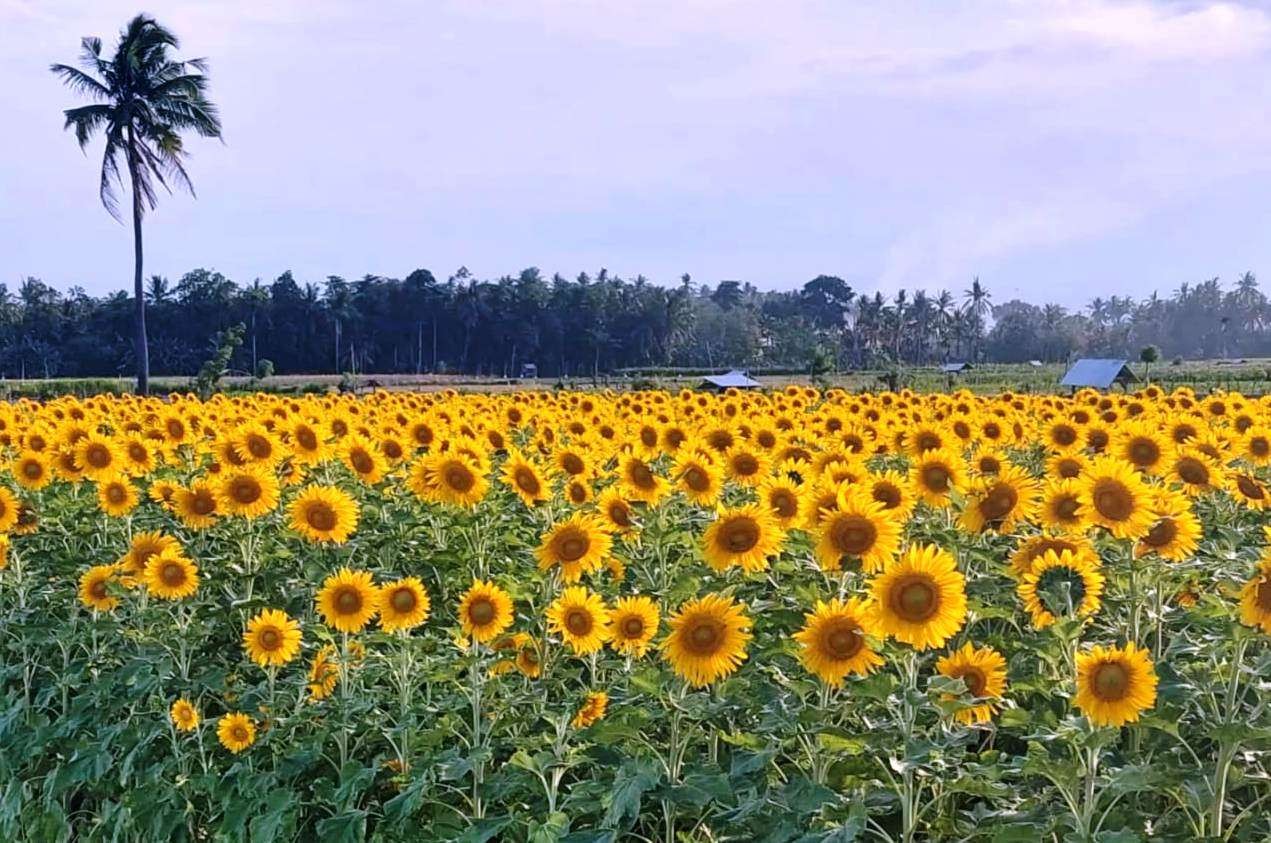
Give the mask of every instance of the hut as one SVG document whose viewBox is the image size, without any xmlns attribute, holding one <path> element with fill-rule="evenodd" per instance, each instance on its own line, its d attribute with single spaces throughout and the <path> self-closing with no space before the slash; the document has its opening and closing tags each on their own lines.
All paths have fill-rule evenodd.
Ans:
<svg viewBox="0 0 1271 843">
<path fill-rule="evenodd" d="M 741 389 L 756 389 L 761 387 L 761 383 L 749 377 L 746 371 L 735 369 L 721 375 L 713 375 L 705 377 L 699 387 L 701 389 L 708 389 L 722 392 L 730 388 Z"/>
<path fill-rule="evenodd" d="M 972 364 L 965 362 L 951 362 L 940 365 L 940 372 L 950 375 L 960 374 L 967 371 L 971 371 L 974 368 Z"/>
<path fill-rule="evenodd" d="M 1074 389 L 1085 387 L 1100 389 L 1108 389 L 1114 384 L 1120 384 L 1124 390 L 1129 383 L 1136 383 L 1138 379 L 1127 365 L 1127 361 L 1123 359 L 1085 358 L 1076 361 L 1062 378 L 1060 384 Z"/>
</svg>

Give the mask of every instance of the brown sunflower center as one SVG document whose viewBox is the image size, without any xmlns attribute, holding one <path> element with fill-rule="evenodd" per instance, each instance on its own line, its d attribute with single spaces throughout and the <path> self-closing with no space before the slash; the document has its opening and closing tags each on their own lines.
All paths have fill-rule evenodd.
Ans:
<svg viewBox="0 0 1271 843">
<path fill-rule="evenodd" d="M 932 431 L 924 431 L 915 436 L 915 445 L 920 452 L 936 449 L 940 447 L 941 443 L 940 437 Z"/>
<path fill-rule="evenodd" d="M 869 550 L 874 544 L 878 535 L 877 527 L 867 518 L 856 515 L 847 515 L 835 519 L 830 531 L 831 540 L 835 548 L 840 554 L 859 555 Z"/>
<path fill-rule="evenodd" d="M 903 577 L 891 587 L 889 596 L 891 609 L 902 619 L 911 623 L 917 623 L 927 620 L 937 612 L 940 603 L 938 590 L 934 582 L 925 575 L 913 574 Z"/>
<path fill-rule="evenodd" d="M 573 608 L 566 613 L 563 623 L 570 633 L 577 636 L 584 636 L 589 635 L 595 623 L 590 612 L 582 608 Z"/>
<path fill-rule="evenodd" d="M 215 511 L 215 501 L 209 493 L 202 491 L 198 491 L 194 497 L 191 506 L 192 510 L 198 515 L 204 516 L 209 515 Z"/>
<path fill-rule="evenodd" d="M 1176 471 L 1179 477 L 1186 483 L 1190 485 L 1207 485 L 1209 481 L 1209 472 L 1206 466 L 1200 461 L 1192 457 L 1182 457 L 1176 465 Z"/>
<path fill-rule="evenodd" d="M 95 468 L 103 468 L 109 465 L 111 461 L 111 455 L 109 449 L 103 445 L 95 443 L 86 446 L 84 457 L 87 464 Z"/>
<path fill-rule="evenodd" d="M 403 457 L 404 453 L 402 446 L 398 441 L 391 439 L 381 442 L 381 448 L 386 457 L 392 460 L 397 460 Z"/>
<path fill-rule="evenodd" d="M 1236 484 L 1241 494 L 1248 498 L 1256 500 L 1260 500 L 1266 497 L 1265 489 L 1255 480 L 1247 475 L 1241 474 L 1236 477 Z"/>
<path fill-rule="evenodd" d="M 514 481 L 519 489 L 529 495 L 538 495 L 541 489 L 541 485 L 539 480 L 535 473 L 530 469 L 526 467 L 519 467 L 514 474 Z"/>
<path fill-rule="evenodd" d="M 127 491 L 121 484 L 112 484 L 107 489 L 106 496 L 110 503 L 118 505 L 124 503 L 127 499 Z"/>
<path fill-rule="evenodd" d="M 658 439 L 657 431 L 653 427 L 645 426 L 640 431 L 639 437 L 643 445 L 650 448 L 656 446 Z"/>
<path fill-rule="evenodd" d="M 460 493 L 467 493 L 475 483 L 475 478 L 470 470 L 464 465 L 453 463 L 447 467 L 443 473 L 444 482 L 451 489 Z"/>
<path fill-rule="evenodd" d="M 759 542 L 761 533 L 759 526 L 754 519 L 747 516 L 738 516 L 730 519 L 722 527 L 720 531 L 720 543 L 725 550 L 734 553 L 745 553 L 754 548 Z"/>
<path fill-rule="evenodd" d="M 295 432 L 295 440 L 302 449 L 308 451 L 312 451 L 318 449 L 318 442 L 317 437 L 313 430 L 306 427 L 300 429 Z"/>
<path fill-rule="evenodd" d="M 608 509 L 608 514 L 611 521 L 620 527 L 625 528 L 632 526 L 631 513 L 624 501 L 615 501 Z"/>
<path fill-rule="evenodd" d="M 585 468 L 585 463 L 578 455 L 571 453 L 565 453 L 560 459 L 560 465 L 565 472 L 571 475 L 577 475 L 582 473 Z"/>
<path fill-rule="evenodd" d="M 772 492 L 769 497 L 769 505 L 780 518 L 785 519 L 794 517 L 797 513 L 798 507 L 797 498 L 787 490 L 779 489 Z"/>
<path fill-rule="evenodd" d="M 587 536 L 573 527 L 568 527 L 557 539 L 557 551 L 561 560 L 567 562 L 574 562 L 580 559 L 587 553 L 590 543 Z"/>
<path fill-rule="evenodd" d="M 638 639 L 644 634 L 645 626 L 643 619 L 637 616 L 629 616 L 621 622 L 620 629 L 624 637 L 631 639 Z"/>
<path fill-rule="evenodd" d="M 744 477 L 752 476 L 759 471 L 759 461 L 752 454 L 745 453 L 735 455 L 731 462 L 734 474 Z"/>
<path fill-rule="evenodd" d="M 484 626 L 489 624 L 495 619 L 496 613 L 496 608 L 490 599 L 482 597 L 473 601 L 470 605 L 468 611 L 469 619 L 474 626 Z"/>
<path fill-rule="evenodd" d="M 182 585 L 186 579 L 185 570 L 183 566 L 175 562 L 168 562 L 163 564 L 160 570 L 160 578 L 163 583 L 170 587 L 174 587 Z"/>
<path fill-rule="evenodd" d="M 1134 438 L 1128 448 L 1128 455 L 1131 462 L 1140 467 L 1152 466 L 1160 458 L 1160 449 L 1152 440 L 1144 438 Z"/>
<path fill-rule="evenodd" d="M 40 478 L 43 474 L 43 468 L 41 464 L 33 459 L 24 463 L 22 471 L 27 478 L 34 480 Z"/>
<path fill-rule="evenodd" d="M 966 686 L 969 695 L 977 698 L 983 696 L 987 685 L 987 680 L 985 675 L 980 669 L 973 667 L 965 667 L 956 674 L 955 678 L 960 678 Z"/>
<path fill-rule="evenodd" d="M 1081 463 L 1075 459 L 1065 458 L 1057 463 L 1055 467 L 1059 477 L 1067 479 L 1077 478 L 1081 471 Z"/>
<path fill-rule="evenodd" d="M 1122 521 L 1128 519 L 1134 512 L 1134 502 L 1131 492 L 1124 484 L 1117 480 L 1104 478 L 1095 485 L 1092 496 L 1094 506 L 1101 516 L 1113 521 Z"/>
<path fill-rule="evenodd" d="M 350 453 L 350 462 L 355 472 L 359 474 L 369 474 L 373 472 L 374 468 L 374 462 L 370 455 L 365 451 L 357 448 Z"/>
<path fill-rule="evenodd" d="M 1004 484 L 996 484 L 988 493 L 979 504 L 979 510 L 984 519 L 989 522 L 1001 520 L 1012 512 L 1019 500 L 1018 492 L 1011 486 Z"/>
<path fill-rule="evenodd" d="M 1124 698 L 1129 691 L 1130 675 L 1128 670 L 1123 664 L 1116 662 L 1106 662 L 1098 665 L 1094 670 L 1091 677 L 1091 687 L 1094 694 L 1099 700 L 1106 702 L 1115 702 Z"/>
<path fill-rule="evenodd" d="M 1090 431 L 1087 435 L 1087 444 L 1093 451 L 1101 452 L 1108 446 L 1110 439 L 1110 434 L 1105 430 L 1097 428 Z"/>
<path fill-rule="evenodd" d="M 647 466 L 641 461 L 637 461 L 632 462 L 628 469 L 627 475 L 631 483 L 641 489 L 653 489 L 656 485 L 656 480 L 653 474 Z"/>
<path fill-rule="evenodd" d="M 844 660 L 852 658 L 860 652 L 864 645 L 864 638 L 858 626 L 839 625 L 829 631 L 824 640 L 824 648 L 831 657 L 837 660 Z"/>
<path fill-rule="evenodd" d="M 305 518 L 308 525 L 316 531 L 325 532 L 333 530 L 337 525 L 338 521 L 336 512 L 330 505 L 322 501 L 315 501 L 310 504 L 305 513 Z"/>
<path fill-rule="evenodd" d="M 104 600 L 107 596 L 107 586 L 105 580 L 98 580 L 90 585 L 89 592 L 93 598 L 99 600 Z"/>
<path fill-rule="evenodd" d="M 1065 495 L 1055 500 L 1053 506 L 1053 512 L 1059 520 L 1066 521 L 1070 521 L 1075 519 L 1080 508 L 1079 500 L 1075 496 L 1069 495 Z"/>
<path fill-rule="evenodd" d="M 262 485 L 253 478 L 237 478 L 231 486 L 231 495 L 235 501 L 241 504 L 251 504 L 259 500 L 263 493 Z"/>
<path fill-rule="evenodd" d="M 389 601 L 393 611 L 403 614 L 413 612 L 417 605 L 418 601 L 414 591 L 408 588 L 398 588 L 392 594 Z"/>
<path fill-rule="evenodd" d="M 1077 439 L 1077 433 L 1075 429 L 1067 425 L 1059 425 L 1054 428 L 1052 435 L 1053 441 L 1061 446 L 1068 446 L 1073 444 Z"/>
<path fill-rule="evenodd" d="M 246 728 L 240 725 L 235 725 L 231 731 L 231 737 L 236 742 L 246 742 L 248 739 L 248 733 Z"/>
<path fill-rule="evenodd" d="M 1261 611 L 1266 612 L 1271 612 L 1271 578 L 1265 578 L 1256 586 L 1254 595 L 1256 604 Z"/>
<path fill-rule="evenodd" d="M 688 488 L 697 493 L 704 493 L 710 490 L 710 479 L 707 473 L 698 467 L 694 466 L 687 469 L 684 474 L 684 481 Z"/>
<path fill-rule="evenodd" d="M 945 493 L 949 490 L 950 475 L 948 470 L 944 465 L 934 464 L 923 468 L 921 475 L 923 485 L 929 490 L 936 493 Z"/>
<path fill-rule="evenodd" d="M 724 636 L 724 630 L 721 624 L 711 619 L 700 619 L 693 622 L 684 636 L 684 643 L 689 652 L 697 656 L 706 656 L 714 654 L 721 646 Z"/>
<path fill-rule="evenodd" d="M 1271 453 L 1271 442 L 1266 437 L 1256 436 L 1250 439 L 1248 445 L 1248 449 L 1250 453 L 1259 458 L 1264 457 Z"/>
<path fill-rule="evenodd" d="M 340 589 L 335 596 L 334 603 L 337 613 L 344 615 L 354 614 L 360 611 L 362 607 L 362 597 L 358 589 L 350 587 L 345 587 Z"/>
<path fill-rule="evenodd" d="M 262 649 L 269 651 L 278 649 L 282 642 L 282 637 L 277 630 L 270 628 L 263 630 L 259 635 L 258 640 Z"/>
<path fill-rule="evenodd" d="M 272 452 L 272 448 L 270 443 L 265 437 L 254 434 L 248 437 L 246 441 L 246 446 L 249 453 L 256 459 L 264 459 L 270 456 Z"/>
<path fill-rule="evenodd" d="M 1165 518 L 1156 523 L 1142 540 L 1147 546 L 1158 548 L 1167 546 L 1174 540 L 1178 533 L 1178 528 L 1173 519 Z"/>
<path fill-rule="evenodd" d="M 887 509 L 893 509 L 899 506 L 902 501 L 902 495 L 899 489 L 894 484 L 883 482 L 875 484 L 872 490 L 872 497 L 876 502 L 880 503 Z"/>
</svg>

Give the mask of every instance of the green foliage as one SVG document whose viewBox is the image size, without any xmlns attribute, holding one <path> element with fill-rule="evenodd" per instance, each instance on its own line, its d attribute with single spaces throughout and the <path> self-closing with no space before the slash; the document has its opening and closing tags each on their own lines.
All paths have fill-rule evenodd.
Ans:
<svg viewBox="0 0 1271 843">
<path fill-rule="evenodd" d="M 205 399 L 216 390 L 221 380 L 228 371 L 229 363 L 235 351 L 242 345 L 245 326 L 240 323 L 216 334 L 212 344 L 212 356 L 206 360 L 200 368 L 193 385 L 200 397 Z"/>
</svg>

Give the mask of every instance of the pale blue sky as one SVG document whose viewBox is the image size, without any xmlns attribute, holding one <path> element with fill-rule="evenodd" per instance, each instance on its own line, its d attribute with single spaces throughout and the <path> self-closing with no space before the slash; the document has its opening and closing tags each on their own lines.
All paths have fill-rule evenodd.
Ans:
<svg viewBox="0 0 1271 843">
<path fill-rule="evenodd" d="M 11 289 L 26 275 L 99 293 L 131 283 L 131 237 L 96 202 L 99 144 L 86 159 L 62 127 L 60 109 L 76 101 L 45 68 L 75 58 L 80 35 L 100 35 L 110 44 L 127 17 L 143 7 L 183 37 L 183 55 L 211 57 L 213 97 L 222 105 L 226 144 L 192 140 L 190 169 L 200 195 L 168 197 L 148 222 L 148 271 L 175 277 L 195 265 L 217 268 L 241 283 L 292 269 L 301 280 L 369 273 L 400 276 L 421 265 L 443 278 L 463 263 L 482 278 L 533 266 L 570 275 L 599 268 L 669 283 L 687 270 L 700 282 L 742 278 L 764 288 L 790 288 L 820 273 L 840 274 L 860 290 L 964 288 L 977 273 L 996 296 L 1081 305 L 1094 295 L 1163 293 L 1183 282 L 1271 267 L 1271 4 L 1089 0 L 814 2 L 506 0 L 485 1 L 214 0 L 138 3 L 112 0 L 0 0 L 0 270 Z"/>
</svg>

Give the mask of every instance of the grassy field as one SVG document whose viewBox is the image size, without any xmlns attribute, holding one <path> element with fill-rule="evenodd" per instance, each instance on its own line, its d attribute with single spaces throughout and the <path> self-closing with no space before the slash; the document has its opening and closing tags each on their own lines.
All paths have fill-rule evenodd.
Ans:
<svg viewBox="0 0 1271 843">
<path fill-rule="evenodd" d="M 560 380 L 554 378 L 518 379 L 463 375 L 365 374 L 349 378 L 333 374 L 278 375 L 259 380 L 238 376 L 225 377 L 220 384 L 225 391 L 256 390 L 290 393 L 339 389 L 342 382 L 352 382 L 359 392 L 381 388 L 393 391 L 437 391 L 448 389 L 476 392 L 505 392 L 525 389 L 666 388 L 696 387 L 702 380 L 701 373 L 683 374 L 665 370 Z M 900 367 L 893 370 L 872 369 L 830 373 L 816 378 L 806 374 L 754 375 L 766 387 L 779 388 L 788 384 L 809 382 L 856 391 L 886 390 L 889 376 L 894 372 L 896 387 L 928 392 L 965 388 L 977 393 L 994 393 L 1006 390 L 1031 393 L 1066 392 L 1059 384 L 1067 364 L 983 364 L 968 372 L 951 377 L 934 367 Z M 1191 361 L 1157 363 L 1148 372 L 1140 362 L 1130 364 L 1142 383 L 1156 383 L 1168 388 L 1187 386 L 1199 391 L 1234 390 L 1255 396 L 1271 392 L 1271 358 Z M 60 394 L 89 395 L 104 392 L 120 394 L 133 390 L 130 378 L 0 379 L 0 395 L 7 397 L 49 397 Z M 152 379 L 155 391 L 183 391 L 191 388 L 191 378 L 176 376 L 160 376 Z"/>
</svg>

